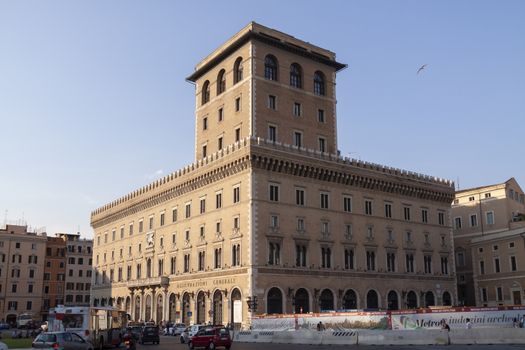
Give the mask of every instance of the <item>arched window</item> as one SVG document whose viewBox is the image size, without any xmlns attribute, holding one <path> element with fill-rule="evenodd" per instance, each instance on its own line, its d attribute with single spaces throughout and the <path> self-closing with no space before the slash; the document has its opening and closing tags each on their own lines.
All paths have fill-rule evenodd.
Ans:
<svg viewBox="0 0 525 350">
<path fill-rule="evenodd" d="M 274 287 L 268 291 L 267 300 L 267 313 L 270 314 L 282 314 L 283 312 L 282 302 L 283 300 L 282 292 L 278 288 Z"/>
<path fill-rule="evenodd" d="M 319 303 L 320 309 L 320 311 L 323 311 L 334 310 L 334 302 L 333 293 L 328 289 L 324 289 L 321 294 L 320 297 Z"/>
<path fill-rule="evenodd" d="M 322 72 L 318 71 L 314 73 L 314 94 L 324 96 L 325 94 L 325 80 L 324 75 Z"/>
<path fill-rule="evenodd" d="M 234 85 L 243 79 L 243 72 L 242 57 L 238 57 L 240 58 L 237 58 L 234 64 Z"/>
<path fill-rule="evenodd" d="M 418 307 L 417 296 L 415 292 L 411 291 L 407 293 L 407 299 L 406 301 L 408 310 L 409 309 L 413 309 Z"/>
<path fill-rule="evenodd" d="M 204 82 L 202 89 L 202 103 L 203 105 L 210 101 L 210 91 L 209 82 L 208 80 Z"/>
<path fill-rule="evenodd" d="M 217 95 L 219 95 L 224 92 L 226 88 L 226 84 L 225 71 L 223 68 L 219 73 L 217 79 Z"/>
<path fill-rule="evenodd" d="M 277 81 L 278 79 L 278 68 L 277 59 L 272 55 L 267 55 L 265 59 L 265 78 L 269 80 L 272 80 Z"/>
<path fill-rule="evenodd" d="M 427 307 L 434 306 L 435 304 L 434 296 L 433 292 L 429 291 L 425 294 L 425 307 Z"/>
<path fill-rule="evenodd" d="M 356 309 L 357 309 L 357 296 L 355 292 L 356 291 L 349 289 L 345 294 L 343 298 L 343 309 L 347 310 Z"/>
<path fill-rule="evenodd" d="M 388 310 L 397 310 L 399 309 L 398 296 L 396 292 L 395 291 L 391 291 L 388 293 L 387 300 Z"/>
<path fill-rule="evenodd" d="M 295 295 L 295 313 L 308 313 L 309 311 L 309 296 L 308 292 L 303 288 L 299 288 L 301 289 L 298 289 Z"/>
<path fill-rule="evenodd" d="M 370 290 L 367 294 L 367 308 L 370 309 L 377 309 L 378 307 L 378 296 L 376 291 L 372 290 Z"/>
<path fill-rule="evenodd" d="M 442 301 L 443 299 L 443 305 L 446 306 L 451 306 L 452 304 L 451 296 L 449 292 L 445 291 L 443 294 Z"/>
<path fill-rule="evenodd" d="M 302 70 L 300 65 L 296 63 L 293 63 L 290 67 L 290 85 L 297 88 L 302 88 Z"/>
</svg>

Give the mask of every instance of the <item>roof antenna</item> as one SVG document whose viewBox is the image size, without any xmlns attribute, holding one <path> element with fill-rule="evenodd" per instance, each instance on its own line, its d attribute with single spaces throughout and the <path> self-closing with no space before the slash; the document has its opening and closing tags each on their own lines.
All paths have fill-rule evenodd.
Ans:
<svg viewBox="0 0 525 350">
<path fill-rule="evenodd" d="M 457 178 L 457 182 L 456 183 L 458 192 L 460 189 L 460 181 L 458 176 Z"/>
</svg>

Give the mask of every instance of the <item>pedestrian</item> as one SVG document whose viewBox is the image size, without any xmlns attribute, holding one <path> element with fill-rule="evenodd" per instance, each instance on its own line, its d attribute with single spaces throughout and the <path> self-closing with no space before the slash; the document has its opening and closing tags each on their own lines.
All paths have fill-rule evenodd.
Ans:
<svg viewBox="0 0 525 350">
<path fill-rule="evenodd" d="M 519 323 L 519 327 L 521 328 L 525 328 L 525 313 L 520 319 Z"/>
<path fill-rule="evenodd" d="M 467 318 L 466 321 L 466 329 L 472 329 L 472 325 L 473 326 L 469 318 Z"/>
<path fill-rule="evenodd" d="M 441 329 L 445 330 L 450 331 L 450 328 L 445 319 L 442 319 L 441 324 Z"/>
<path fill-rule="evenodd" d="M 317 327 L 317 331 L 320 331 L 321 329 L 321 322 L 318 322 Z"/>
</svg>

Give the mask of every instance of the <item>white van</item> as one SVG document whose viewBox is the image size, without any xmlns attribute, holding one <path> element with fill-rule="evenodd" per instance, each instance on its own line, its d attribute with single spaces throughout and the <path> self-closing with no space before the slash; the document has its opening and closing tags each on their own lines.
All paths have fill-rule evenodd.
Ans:
<svg viewBox="0 0 525 350">
<path fill-rule="evenodd" d="M 186 343 L 202 328 L 206 327 L 206 325 L 193 325 L 188 327 L 181 333 L 180 340 L 181 343 Z"/>
</svg>

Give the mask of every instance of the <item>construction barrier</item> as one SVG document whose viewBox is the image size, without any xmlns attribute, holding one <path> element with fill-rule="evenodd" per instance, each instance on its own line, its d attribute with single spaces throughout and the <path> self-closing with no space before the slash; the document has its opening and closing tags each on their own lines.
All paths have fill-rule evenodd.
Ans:
<svg viewBox="0 0 525 350">
<path fill-rule="evenodd" d="M 525 329 L 521 328 L 511 328 L 489 329 L 452 329 L 449 334 L 450 344 L 459 344 L 463 345 L 472 344 L 525 344 Z"/>
<path fill-rule="evenodd" d="M 272 343 L 299 344 L 308 345 L 318 345 L 322 344 L 323 332 L 317 332 L 306 330 L 299 330 L 297 331 L 287 331 L 275 332 L 272 341 Z"/>
<path fill-rule="evenodd" d="M 379 331 L 358 331 L 358 344 L 361 345 L 447 345 L 449 342 L 447 330 L 421 330 L 391 331 L 392 330 Z"/>
<path fill-rule="evenodd" d="M 322 335 L 322 340 L 321 344 L 326 345 L 358 345 L 358 332 L 354 331 L 326 331 L 321 333 Z"/>
</svg>

